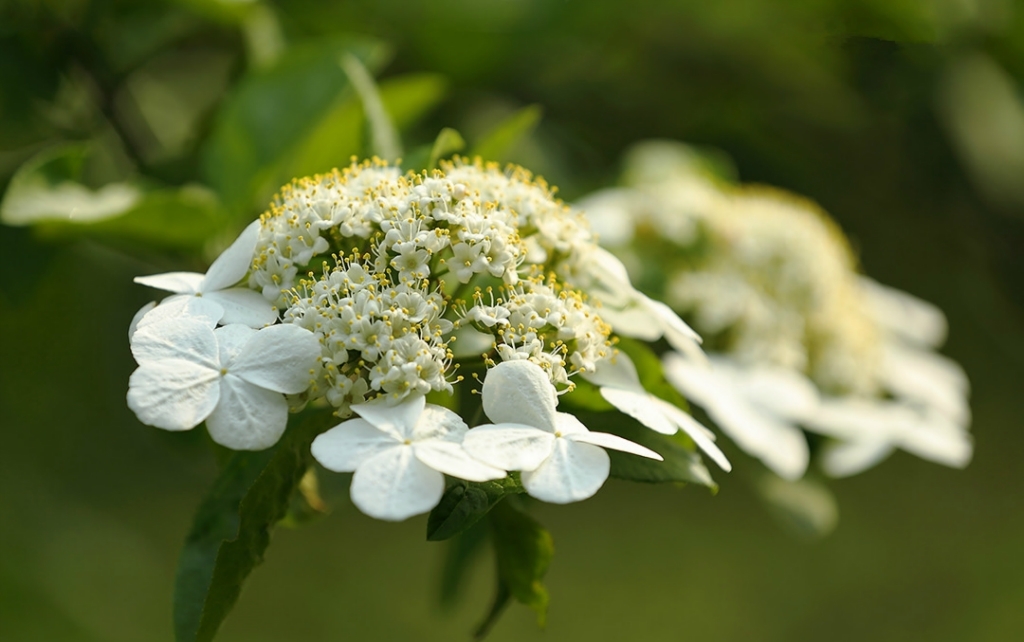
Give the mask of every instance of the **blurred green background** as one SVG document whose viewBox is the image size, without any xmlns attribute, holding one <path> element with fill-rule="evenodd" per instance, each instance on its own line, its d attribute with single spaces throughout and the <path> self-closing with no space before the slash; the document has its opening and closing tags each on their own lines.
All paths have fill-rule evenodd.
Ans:
<svg viewBox="0 0 1024 642">
<path fill-rule="evenodd" d="M 530 611 L 515 604 L 492 633 L 492 640 L 1024 640 L 1024 509 L 1019 469 L 1024 432 L 1024 6 L 1009 0 L 750 0 L 693 1 L 471 0 L 323 2 L 7 0 L 0 5 L 0 187 L 29 159 L 51 153 L 42 175 L 72 176 L 91 188 L 115 182 L 143 194 L 121 224 L 0 228 L 0 638 L 12 641 L 170 641 L 170 605 L 176 557 L 196 506 L 217 472 L 201 433 L 172 434 L 139 425 L 123 402 L 132 363 L 125 336 L 129 319 L 151 294 L 130 282 L 139 273 L 204 267 L 201 257 L 255 216 L 277 185 L 295 175 L 342 164 L 366 148 L 361 109 L 335 62 L 340 51 L 353 49 L 375 73 L 411 152 L 450 125 L 472 142 L 524 106 L 538 104 L 545 114 L 534 132 L 506 154 L 557 184 L 567 200 L 614 181 L 623 149 L 640 138 L 672 138 L 725 150 L 743 180 L 772 183 L 819 201 L 849 234 L 869 275 L 940 304 L 951 320 L 947 353 L 964 365 L 972 381 L 976 455 L 968 469 L 955 472 L 900 453 L 866 474 L 832 483 L 842 513 L 837 531 L 820 541 L 806 541 L 781 528 L 750 488 L 753 463 L 731 448 L 737 472 L 717 475 L 721 493 L 611 481 L 595 499 L 568 507 L 539 506 L 536 514 L 555 536 L 556 554 L 547 582 L 553 599 L 547 631 L 538 633 Z M 458 606 L 441 610 L 436 593 L 444 546 L 424 542 L 425 518 L 393 526 L 363 517 L 348 503 L 342 478 L 324 480 L 333 513 L 301 530 L 280 529 L 218 640 L 465 640 L 489 604 L 493 569 L 483 560 Z"/>
</svg>

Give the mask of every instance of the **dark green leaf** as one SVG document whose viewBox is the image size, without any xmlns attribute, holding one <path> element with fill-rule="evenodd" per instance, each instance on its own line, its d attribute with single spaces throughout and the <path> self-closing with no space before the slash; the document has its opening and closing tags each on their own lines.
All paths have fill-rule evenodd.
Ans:
<svg viewBox="0 0 1024 642">
<path fill-rule="evenodd" d="M 227 98 L 217 116 L 212 133 L 203 152 L 203 169 L 205 177 L 229 206 L 247 214 L 250 208 L 262 206 L 276 187 L 278 167 L 282 159 L 309 135 L 319 121 L 350 90 L 349 81 L 337 62 L 346 52 L 355 55 L 370 70 L 378 69 L 387 57 L 384 46 L 373 40 L 347 38 L 297 46 L 289 50 L 268 68 L 252 72 L 241 81 L 232 95 Z"/>
<path fill-rule="evenodd" d="M 597 386 L 581 378 L 574 380 L 575 386 L 572 392 L 562 395 L 559 399 L 559 405 L 564 406 L 571 410 L 577 410 L 597 412 L 606 412 L 615 410 L 614 406 L 604 399 Z"/>
<path fill-rule="evenodd" d="M 176 641 L 181 642 L 207 642 L 213 638 L 218 628 L 238 598 L 242 584 L 254 567 L 261 563 L 269 541 L 271 528 L 285 516 L 291 497 L 310 464 L 310 444 L 315 435 L 330 424 L 331 416 L 323 412 L 289 428 L 279 443 L 266 451 L 233 453 L 199 510 L 179 561 L 174 596 L 174 618 Z"/>
<path fill-rule="evenodd" d="M 519 110 L 501 122 L 480 140 L 470 152 L 470 156 L 479 156 L 486 161 L 504 162 L 517 144 L 531 132 L 539 122 L 543 110 L 537 105 L 531 105 Z"/>
<path fill-rule="evenodd" d="M 490 513 L 489 520 L 497 563 L 498 591 L 492 612 L 478 630 L 478 638 L 486 632 L 500 613 L 507 599 L 505 592 L 536 612 L 539 625 L 544 627 L 549 599 L 548 593 L 542 583 L 554 553 L 553 541 L 549 533 L 534 519 L 514 506 L 510 500 L 498 504 Z"/>
<path fill-rule="evenodd" d="M 510 494 L 518 494 L 524 491 L 515 474 L 502 479 L 484 482 L 460 482 L 449 487 L 446 491 L 437 507 L 429 514 L 427 526 L 427 540 L 432 541 L 441 541 L 452 537 L 466 530 L 484 516 L 502 499 Z"/>
<path fill-rule="evenodd" d="M 481 553 L 488 534 L 488 530 L 484 523 L 478 522 L 450 540 L 447 546 L 443 564 L 439 598 L 442 607 L 449 607 L 454 605 L 464 585 L 464 581 L 472 563 Z"/>
</svg>

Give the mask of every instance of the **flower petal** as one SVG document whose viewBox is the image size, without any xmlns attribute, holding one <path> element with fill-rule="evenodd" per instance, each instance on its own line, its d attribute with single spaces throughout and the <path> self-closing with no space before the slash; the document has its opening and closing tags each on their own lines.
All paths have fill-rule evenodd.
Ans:
<svg viewBox="0 0 1024 642">
<path fill-rule="evenodd" d="M 246 325 L 253 328 L 260 328 L 275 323 L 278 319 L 277 309 L 273 306 L 258 292 L 245 288 L 231 288 L 231 289 L 209 292 L 203 295 L 202 299 L 215 302 L 221 306 L 224 311 L 219 323 L 227 325 L 237 323 Z"/>
<path fill-rule="evenodd" d="M 400 521 L 417 514 L 428 512 L 438 504 L 444 491 L 444 478 L 442 474 L 434 470 L 416 458 L 412 447 L 407 445 L 397 445 L 373 456 L 362 463 L 354 474 L 350 492 L 354 504 L 364 513 L 374 518 L 391 521 Z"/>
<path fill-rule="evenodd" d="M 157 303 L 156 301 L 151 301 L 140 308 L 133 317 L 130 323 L 128 333 L 129 343 L 138 327 L 140 321 L 144 317 L 152 310 L 156 307 Z"/>
<path fill-rule="evenodd" d="M 463 448 L 472 456 L 489 465 L 506 470 L 534 470 L 550 455 L 555 438 L 553 433 L 527 425 L 506 423 L 495 425 L 484 425 L 469 430 L 463 441 Z"/>
<path fill-rule="evenodd" d="M 556 439 L 550 456 L 535 471 L 523 472 L 522 477 L 523 486 L 531 496 L 551 503 L 564 504 L 582 500 L 593 496 L 600 488 L 609 475 L 610 467 L 610 460 L 606 452 L 600 447 L 567 439 Z"/>
<path fill-rule="evenodd" d="M 488 370 L 482 388 L 482 400 L 485 413 L 492 422 L 522 424 L 549 431 L 553 430 L 557 401 L 556 392 L 547 375 L 541 367 L 527 360 L 503 362 Z"/>
<path fill-rule="evenodd" d="M 970 409 L 967 399 L 969 383 L 961 367 L 953 361 L 939 354 L 906 346 L 891 344 L 884 347 L 882 366 L 883 384 L 896 396 L 919 402 L 943 414 L 957 425 L 966 426 L 970 421 Z"/>
<path fill-rule="evenodd" d="M 394 435 L 381 431 L 362 418 L 352 418 L 317 436 L 312 443 L 311 450 L 313 457 L 327 469 L 336 472 L 354 472 L 363 462 L 387 448 L 400 444 Z"/>
<path fill-rule="evenodd" d="M 232 374 L 221 377 L 220 401 L 207 419 L 207 427 L 212 438 L 217 443 L 235 450 L 262 450 L 275 444 L 284 432 L 288 418 L 288 405 L 282 394 L 268 390 L 248 382 Z"/>
<path fill-rule="evenodd" d="M 255 335 L 257 331 L 245 325 L 239 324 L 231 324 L 215 329 L 214 334 L 218 341 L 218 349 L 219 359 L 221 364 L 231 364 L 237 357 L 247 342 Z"/>
<path fill-rule="evenodd" d="M 854 475 L 876 465 L 891 454 L 894 449 L 890 442 L 883 440 L 864 440 L 859 442 L 837 442 L 827 445 L 822 452 L 821 462 L 823 470 L 831 477 L 845 477 Z"/>
<path fill-rule="evenodd" d="M 468 427 L 460 415 L 445 407 L 433 404 L 427 404 L 417 420 L 415 428 L 412 434 L 412 441 L 417 442 L 424 440 L 442 440 L 457 443 L 461 443 Z"/>
<path fill-rule="evenodd" d="M 201 283 L 199 290 L 206 293 L 218 290 L 223 290 L 237 284 L 245 275 L 251 267 L 260 228 L 260 221 L 257 219 L 247 226 L 240 235 L 211 265 Z"/>
<path fill-rule="evenodd" d="M 144 325 L 145 316 L 131 340 L 131 350 L 137 362 L 144 363 L 170 359 L 183 360 L 215 370 L 220 370 L 217 341 L 211 326 L 203 320 L 188 317 L 170 318 Z M 159 306 L 148 314 L 155 314 Z"/>
<path fill-rule="evenodd" d="M 389 396 L 381 397 L 370 402 L 352 405 L 352 409 L 375 427 L 392 435 L 399 440 L 413 439 L 419 419 L 426 406 L 425 396 L 420 395 L 405 398 L 399 404 L 394 404 Z"/>
<path fill-rule="evenodd" d="M 564 438 L 575 442 L 591 444 L 602 448 L 620 451 L 656 460 L 663 461 L 663 457 L 656 452 L 619 436 L 607 433 L 586 431 L 587 432 L 568 435 Z"/>
<path fill-rule="evenodd" d="M 220 394 L 218 381 L 219 375 L 216 370 L 181 359 L 165 359 L 144 363 L 130 376 L 127 403 L 142 423 L 169 430 L 189 430 L 207 418 L 217 405 Z"/>
<path fill-rule="evenodd" d="M 730 403 L 720 403 L 705 408 L 722 431 L 728 435 L 738 446 L 751 455 L 758 458 L 770 469 L 785 480 L 796 480 L 803 476 L 809 462 L 809 448 L 802 430 L 774 416 L 769 412 L 753 408 L 741 398 L 735 396 Z"/>
<path fill-rule="evenodd" d="M 872 316 L 882 327 L 904 340 L 914 344 L 930 347 L 938 346 L 945 340 L 948 328 L 945 316 L 937 306 L 903 291 L 887 286 L 862 276 L 859 283 Z"/>
<path fill-rule="evenodd" d="M 215 327 L 225 312 L 218 303 L 205 297 L 201 297 L 191 294 L 177 294 L 165 299 L 140 318 L 136 328 L 145 326 L 155 322 L 171 319 L 189 317 L 202 320 L 211 328 Z"/>
<path fill-rule="evenodd" d="M 193 294 L 199 291 L 204 275 L 192 272 L 170 272 L 161 274 L 135 277 L 133 282 L 149 287 L 181 294 Z"/>
<path fill-rule="evenodd" d="M 321 347 L 317 336 L 307 330 L 291 324 L 282 324 L 264 328 L 256 332 L 242 348 L 233 362 L 225 364 L 233 373 L 249 382 L 266 389 L 281 393 L 296 394 L 304 391 L 309 387 L 312 377 L 310 371 L 314 368 L 321 353 Z"/>
<path fill-rule="evenodd" d="M 440 472 L 469 481 L 475 481 L 479 482 L 502 478 L 506 476 L 506 471 L 483 463 L 469 455 L 463 448 L 462 444 L 434 439 L 416 442 L 413 445 L 415 456 L 423 463 Z"/>
<path fill-rule="evenodd" d="M 586 380 L 598 386 L 616 388 L 640 393 L 644 391 L 635 364 L 625 352 L 617 351 L 613 355 L 597 362 L 595 372 L 581 374 Z"/>
<path fill-rule="evenodd" d="M 639 393 L 615 388 L 601 387 L 599 392 L 606 400 L 622 412 L 634 418 L 645 426 L 659 433 L 670 435 L 677 432 L 677 426 L 671 422 L 652 400 L 651 394 Z"/>
<path fill-rule="evenodd" d="M 704 452 L 721 468 L 727 472 L 731 471 L 731 465 L 728 460 L 712 439 L 713 435 L 708 429 L 687 413 L 671 404 L 652 397 L 653 402 L 657 404 L 671 421 L 672 421 L 691 438 L 700 449 Z"/>
</svg>

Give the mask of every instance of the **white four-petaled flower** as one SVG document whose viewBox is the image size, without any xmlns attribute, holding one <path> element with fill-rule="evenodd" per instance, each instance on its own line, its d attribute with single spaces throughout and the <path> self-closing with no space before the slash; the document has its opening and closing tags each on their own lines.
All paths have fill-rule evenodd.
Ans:
<svg viewBox="0 0 1024 642">
<path fill-rule="evenodd" d="M 423 395 L 416 395 L 391 406 L 386 398 L 351 406 L 361 417 L 348 420 L 320 435 L 312 443 L 312 455 L 327 469 L 337 472 L 354 472 L 350 493 L 353 502 L 363 513 L 382 520 L 399 521 L 435 508 L 443 495 L 445 483 L 443 473 L 471 481 L 486 481 L 505 477 L 507 472 L 476 460 L 463 450 L 462 441 L 468 428 L 457 414 L 443 407 L 426 403 Z"/>
<path fill-rule="evenodd" d="M 224 325 L 240 323 L 253 328 L 258 328 L 274 323 L 278 317 L 276 309 L 258 292 L 244 286 L 236 287 L 251 267 L 261 223 L 257 220 L 248 226 L 241 234 L 212 264 L 205 275 L 191 272 L 174 272 L 134 278 L 136 283 L 174 293 L 151 311 L 138 316 L 137 325 L 144 325 L 159 320 L 183 315 L 208 317 Z"/>
<path fill-rule="evenodd" d="M 556 412 L 557 401 L 555 388 L 542 368 L 527 360 L 504 361 L 488 371 L 482 390 L 484 412 L 495 424 L 480 426 L 469 431 L 464 440 L 465 450 L 481 461 L 503 469 L 522 471 L 522 484 L 529 494 L 544 501 L 564 504 L 592 497 L 608 478 L 611 460 L 603 449 L 609 448 L 662 461 L 658 453 L 615 435 L 590 431 L 573 415 Z"/>
<path fill-rule="evenodd" d="M 205 420 L 212 438 L 218 443 L 235 450 L 260 450 L 277 443 L 287 424 L 288 404 L 283 395 L 302 393 L 310 384 L 310 373 L 320 354 L 320 343 L 311 332 L 293 325 L 277 325 L 258 330 L 237 323 L 214 330 L 208 317 L 181 316 L 159 320 L 143 325 L 132 335 L 131 350 L 140 367 L 130 376 L 127 404 L 143 423 L 170 430 L 189 430 Z"/>
</svg>

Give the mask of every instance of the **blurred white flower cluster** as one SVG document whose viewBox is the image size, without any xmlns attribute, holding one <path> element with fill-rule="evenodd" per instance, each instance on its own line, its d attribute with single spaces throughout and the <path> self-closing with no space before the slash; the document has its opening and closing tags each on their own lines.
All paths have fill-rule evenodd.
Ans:
<svg viewBox="0 0 1024 642">
<path fill-rule="evenodd" d="M 849 246 L 838 227 L 812 202 L 771 188 L 731 185 L 714 177 L 705 159 L 681 144 L 660 142 L 638 145 L 629 157 L 621 187 L 599 191 L 580 202 L 604 245 L 619 255 L 648 292 L 660 296 L 704 335 L 708 364 L 669 353 L 664 360 L 666 375 L 685 396 L 702 408 L 738 445 L 786 479 L 800 479 L 808 468 L 810 451 L 803 429 L 831 437 L 820 458 L 825 472 L 838 477 L 868 469 L 898 447 L 949 466 L 965 466 L 972 454 L 967 378 L 957 364 L 933 351 L 945 341 L 946 319 L 935 306 L 861 276 Z"/>
<path fill-rule="evenodd" d="M 176 273 L 139 278 L 140 283 L 176 293 L 158 305 L 144 307 L 133 325 L 132 348 L 140 366 L 130 381 L 129 404 L 143 422 L 167 429 L 189 429 L 205 421 L 215 441 L 239 450 L 272 446 L 285 430 L 288 409 L 325 408 L 345 420 L 313 441 L 312 453 L 327 469 L 354 473 L 351 491 L 354 503 L 368 515 L 396 521 L 431 509 L 441 500 L 446 475 L 477 483 L 519 472 L 525 491 L 545 501 L 564 503 L 591 497 L 610 474 L 609 448 L 659 461 L 660 454 L 616 435 L 589 431 L 575 416 L 554 411 L 560 394 L 571 393 L 582 378 L 616 407 L 660 434 L 683 431 L 725 470 L 730 469 L 711 432 L 679 408 L 646 392 L 629 357 L 617 349 L 615 333 L 652 339 L 664 336 L 692 359 L 701 356 L 697 335 L 669 308 L 634 290 L 620 262 L 597 246 L 584 216 L 557 200 L 546 184 L 522 169 L 457 159 L 432 172 L 405 173 L 376 159 L 291 183 L 204 275 Z M 474 427 L 473 393 L 480 393 L 476 407 L 495 423 Z M 644 316 L 655 318 L 653 335 Z"/>
</svg>

